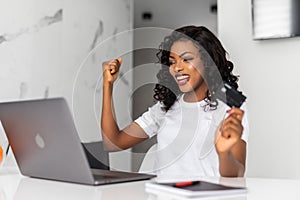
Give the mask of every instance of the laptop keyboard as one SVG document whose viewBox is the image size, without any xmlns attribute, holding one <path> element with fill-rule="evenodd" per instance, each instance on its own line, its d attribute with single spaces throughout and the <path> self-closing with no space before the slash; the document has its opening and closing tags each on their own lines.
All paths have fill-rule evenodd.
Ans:
<svg viewBox="0 0 300 200">
<path fill-rule="evenodd" d="M 101 175 L 93 174 L 94 179 L 97 180 L 103 180 L 110 179 L 108 180 L 113 179 L 116 178 L 114 179 L 118 178 L 118 177 L 106 175 Z"/>
<path fill-rule="evenodd" d="M 146 180 L 155 177 L 152 175 L 140 174 L 136 173 L 124 172 L 113 171 L 103 170 L 92 169 L 92 171 L 96 186 L 97 185 L 105 184 L 116 183 L 125 182 L 142 180 Z"/>
</svg>

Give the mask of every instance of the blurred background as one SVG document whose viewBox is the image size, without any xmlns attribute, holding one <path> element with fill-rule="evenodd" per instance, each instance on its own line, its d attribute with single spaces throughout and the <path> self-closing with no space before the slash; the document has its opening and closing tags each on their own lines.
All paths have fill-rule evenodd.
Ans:
<svg viewBox="0 0 300 200">
<path fill-rule="evenodd" d="M 156 54 L 159 45 L 163 38 L 173 29 L 190 24 L 206 26 L 219 37 L 235 66 L 234 72 L 240 76 L 240 88 L 247 97 L 248 116 L 250 124 L 250 134 L 248 144 L 247 168 L 246 177 L 300 178 L 300 159 L 297 155 L 300 150 L 300 130 L 298 116 L 300 108 L 298 103 L 300 80 L 297 76 L 300 72 L 298 55 L 300 51 L 300 39 L 297 35 L 298 27 L 292 24 L 299 24 L 299 18 L 292 9 L 300 7 L 292 1 L 276 1 L 287 5 L 277 4 L 269 0 L 264 0 L 263 8 L 269 8 L 274 5 L 273 10 L 264 12 L 254 0 L 241 1 L 237 0 L 154 0 L 150 1 L 142 0 L 76 0 L 54 0 L 50 1 L 42 0 L 11 1 L 0 0 L 0 102 L 9 101 L 62 96 L 66 98 L 71 108 L 80 137 L 83 142 L 101 141 L 99 124 L 101 109 L 101 62 L 121 56 L 124 60 L 120 78 L 116 84 L 115 103 L 118 122 L 121 128 L 125 126 L 145 111 L 154 103 L 152 91 L 156 80 L 155 76 L 158 69 Z M 145 151 L 156 141 L 154 137 L 152 140 L 125 151 L 110 154 L 110 164 L 112 168 L 128 171 L 138 171 Z M 288 22 L 279 30 L 288 30 L 294 33 L 277 33 L 269 18 L 263 18 L 264 24 L 258 24 L 259 19 L 254 18 L 254 14 L 261 17 L 268 16 L 272 13 L 279 13 L 278 8 L 284 8 L 286 14 L 280 18 L 272 17 L 278 22 Z"/>
</svg>

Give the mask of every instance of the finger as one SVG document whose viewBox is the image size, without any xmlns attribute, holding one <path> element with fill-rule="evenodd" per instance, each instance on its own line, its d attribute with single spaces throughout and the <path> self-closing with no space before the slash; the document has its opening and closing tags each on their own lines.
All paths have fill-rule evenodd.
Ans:
<svg viewBox="0 0 300 200">
<path fill-rule="evenodd" d="M 116 66 L 120 65 L 119 60 L 118 59 L 114 59 L 110 61 L 109 64 L 110 65 L 116 65 Z"/>
<path fill-rule="evenodd" d="M 102 64 L 103 68 L 108 67 L 106 66 L 113 65 L 120 66 L 122 62 L 122 58 L 120 57 L 117 59 L 115 59 L 103 62 Z"/>
<path fill-rule="evenodd" d="M 103 69 L 103 74 L 105 77 L 109 77 L 113 75 L 111 73 L 111 68 L 109 67 L 107 67 Z"/>
<path fill-rule="evenodd" d="M 110 69 L 109 67 L 110 72 L 112 75 L 116 73 L 118 71 L 117 67 L 118 69 L 118 67 L 114 65 L 110 65 Z"/>
<path fill-rule="evenodd" d="M 240 119 L 235 116 L 231 115 L 229 116 L 225 119 L 223 123 L 233 123 L 237 125 L 240 125 L 242 122 Z"/>
<path fill-rule="evenodd" d="M 102 64 L 103 69 L 104 69 L 108 66 L 111 61 L 104 61 Z"/>
<path fill-rule="evenodd" d="M 233 124 L 229 124 L 225 126 L 224 126 L 221 132 L 221 134 L 225 134 L 227 132 L 225 131 L 231 130 L 235 131 L 238 135 L 241 135 L 243 131 L 243 126 L 237 126 Z"/>
<path fill-rule="evenodd" d="M 122 63 L 122 58 L 120 57 L 117 59 L 115 59 L 110 62 L 109 65 L 113 66 L 111 69 L 111 73 L 113 74 L 119 71 L 120 67 Z"/>
<path fill-rule="evenodd" d="M 228 114 L 234 116 L 240 120 L 242 120 L 244 115 L 244 111 L 242 109 L 238 108 L 235 108 L 235 107 L 227 111 Z"/>
<path fill-rule="evenodd" d="M 221 135 L 221 129 L 223 121 L 222 121 L 217 128 L 215 132 L 215 139 L 218 139 Z"/>
<path fill-rule="evenodd" d="M 225 120 L 224 121 L 222 125 L 222 129 L 221 129 L 222 131 L 225 127 L 229 126 L 233 126 L 236 127 L 240 129 L 243 129 L 243 127 L 241 123 L 238 119 L 233 118 L 229 118 L 231 119 Z"/>
<path fill-rule="evenodd" d="M 226 138 L 235 137 L 241 137 L 243 131 L 243 127 L 242 126 L 238 126 L 231 123 L 229 124 L 228 124 L 222 128 L 221 135 Z"/>
<path fill-rule="evenodd" d="M 109 69 L 111 74 L 114 74 L 119 71 L 119 64 L 116 63 L 116 61 L 109 63 L 108 68 Z"/>
<path fill-rule="evenodd" d="M 103 72 L 108 71 L 110 72 L 111 71 L 113 66 L 111 61 L 106 61 L 102 63 L 102 68 Z"/>
<path fill-rule="evenodd" d="M 226 130 L 222 131 L 221 136 L 228 139 L 231 138 L 238 138 L 239 136 L 240 135 L 236 133 L 234 129 L 230 128 L 226 128 Z"/>
<path fill-rule="evenodd" d="M 242 127 L 242 122 L 240 120 L 233 116 L 229 116 L 224 120 L 223 120 L 221 124 L 220 131 L 224 131 L 223 130 L 226 126 L 233 125 L 237 127 L 241 127 L 240 128 Z"/>
<path fill-rule="evenodd" d="M 117 64 L 115 65 L 119 67 L 122 63 L 122 59 L 120 56 L 119 58 L 111 60 L 110 63 L 111 64 Z"/>
</svg>

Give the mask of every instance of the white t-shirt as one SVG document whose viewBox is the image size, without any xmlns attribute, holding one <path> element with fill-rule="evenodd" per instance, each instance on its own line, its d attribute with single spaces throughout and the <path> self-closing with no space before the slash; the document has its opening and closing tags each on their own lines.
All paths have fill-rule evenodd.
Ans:
<svg viewBox="0 0 300 200">
<path fill-rule="evenodd" d="M 214 145 L 215 139 L 215 132 L 221 121 L 227 116 L 226 111 L 230 109 L 227 105 L 220 101 L 216 110 L 205 111 L 203 107 L 207 104 L 204 100 L 199 102 L 191 103 L 185 102 L 182 95 L 167 112 L 163 111 L 161 103 L 157 103 L 141 116 L 135 120 L 146 133 L 150 137 L 151 137 L 157 134 L 157 151 L 155 151 L 156 156 L 154 172 L 158 175 L 182 175 L 180 174 L 195 176 L 220 176 L 219 171 L 219 165 L 218 156 Z M 244 128 L 242 136 L 242 139 L 247 142 L 249 131 L 249 127 L 247 117 L 247 113 L 244 103 L 241 108 L 245 111 L 245 114 L 242 123 Z"/>
</svg>

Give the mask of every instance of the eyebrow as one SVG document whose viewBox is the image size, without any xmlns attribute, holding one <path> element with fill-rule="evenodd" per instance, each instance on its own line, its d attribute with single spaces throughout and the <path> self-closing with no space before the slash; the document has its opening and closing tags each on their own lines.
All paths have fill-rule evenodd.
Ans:
<svg viewBox="0 0 300 200">
<path fill-rule="evenodd" d="M 194 53 L 190 52 L 186 51 L 188 52 L 184 52 L 178 56 L 181 57 L 185 55 L 186 54 L 190 54 L 188 53 L 192 54 Z M 175 58 L 174 57 L 170 55 L 169 57 L 171 58 Z"/>
</svg>

